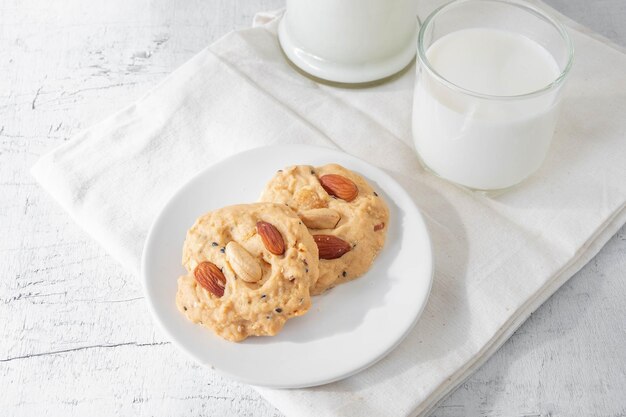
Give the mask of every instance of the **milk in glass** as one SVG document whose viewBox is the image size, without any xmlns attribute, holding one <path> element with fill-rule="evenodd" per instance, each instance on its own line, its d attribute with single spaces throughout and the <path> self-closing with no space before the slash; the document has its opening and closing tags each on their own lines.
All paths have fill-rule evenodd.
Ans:
<svg viewBox="0 0 626 417">
<path fill-rule="evenodd" d="M 488 190 L 505 188 L 517 184 L 540 167 L 548 151 L 557 119 L 557 92 L 541 94 L 540 90 L 547 89 L 559 76 L 561 70 L 552 55 L 537 42 L 520 34 L 499 29 L 471 28 L 452 32 L 435 41 L 425 52 L 431 68 L 421 68 L 417 76 L 413 113 L 413 135 L 418 154 L 427 166 L 441 176 L 455 182 L 472 188 Z"/>
</svg>

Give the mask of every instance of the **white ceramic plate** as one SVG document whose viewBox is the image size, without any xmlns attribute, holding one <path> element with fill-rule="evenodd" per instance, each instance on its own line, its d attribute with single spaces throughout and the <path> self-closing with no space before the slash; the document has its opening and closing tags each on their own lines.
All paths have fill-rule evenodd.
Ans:
<svg viewBox="0 0 626 417">
<path fill-rule="evenodd" d="M 191 180 L 174 195 L 154 222 L 145 245 L 142 262 L 142 276 L 152 313 L 175 344 L 199 362 L 237 380 L 255 385 L 280 388 L 293 388 L 320 385 L 341 379 L 363 370 L 382 358 L 398 345 L 415 324 L 427 300 L 432 280 L 432 257 L 429 237 L 422 217 L 409 195 L 386 173 L 358 159 L 336 150 L 302 145 L 289 145 L 255 149 L 235 155 L 210 167 Z M 338 286 L 327 293 L 312 299 L 312 307 L 306 315 L 288 321 L 281 333 L 273 337 L 252 337 L 239 344 L 223 340 L 207 329 L 189 322 L 175 307 L 176 279 L 185 272 L 181 264 L 181 252 L 187 229 L 205 212 L 227 205 L 256 201 L 266 183 L 279 169 L 296 164 L 324 165 L 328 163 L 338 163 L 363 175 L 386 201 L 390 209 L 390 221 L 386 244 L 369 272 L 357 280 Z"/>
</svg>

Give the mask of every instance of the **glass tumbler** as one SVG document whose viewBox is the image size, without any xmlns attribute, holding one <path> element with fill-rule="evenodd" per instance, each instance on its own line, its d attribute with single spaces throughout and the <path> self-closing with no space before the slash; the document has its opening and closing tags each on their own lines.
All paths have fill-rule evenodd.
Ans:
<svg viewBox="0 0 626 417">
<path fill-rule="evenodd" d="M 563 26 L 538 8 L 523 1 L 511 0 L 456 0 L 434 11 L 424 22 L 419 32 L 417 54 L 418 60 L 412 119 L 415 148 L 423 165 L 441 177 L 469 188 L 479 190 L 494 190 L 505 189 L 521 182 L 538 169 L 547 155 L 554 133 L 563 87 L 573 63 L 573 46 Z"/>
</svg>

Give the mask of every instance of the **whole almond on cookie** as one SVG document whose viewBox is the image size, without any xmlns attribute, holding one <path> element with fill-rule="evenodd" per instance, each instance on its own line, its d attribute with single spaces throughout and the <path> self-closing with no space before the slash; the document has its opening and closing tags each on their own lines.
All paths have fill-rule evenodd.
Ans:
<svg viewBox="0 0 626 417">
<path fill-rule="evenodd" d="M 319 208 L 317 209 L 312 209 L 301 212 L 299 216 L 307 227 L 310 229 L 334 229 L 341 218 L 341 215 L 335 210 L 327 208 Z"/>
<path fill-rule="evenodd" d="M 330 260 L 339 258 L 352 249 L 351 245 L 347 242 L 335 236 L 331 235 L 313 235 L 314 240 L 318 246 L 319 254 L 320 259 Z"/>
<path fill-rule="evenodd" d="M 349 202 L 355 199 L 358 194 L 358 188 L 353 181 L 343 176 L 334 174 L 330 174 L 319 177 L 320 183 L 326 192 L 331 195 Z"/>
<path fill-rule="evenodd" d="M 225 253 L 232 269 L 238 277 L 247 282 L 256 282 L 260 280 L 262 276 L 262 270 L 259 263 L 245 248 L 235 241 L 231 241 L 226 246 Z"/>
<path fill-rule="evenodd" d="M 275 226 L 270 223 L 262 221 L 256 223 L 257 232 L 260 236 L 262 240 L 264 245 L 268 251 L 275 255 L 281 255 L 285 252 L 285 247 L 284 240 L 281 234 L 276 228 Z"/>
<path fill-rule="evenodd" d="M 196 280 L 201 286 L 212 294 L 219 298 L 223 297 L 226 279 L 221 270 L 213 263 L 206 261 L 199 264 L 194 271 L 194 276 Z"/>
</svg>

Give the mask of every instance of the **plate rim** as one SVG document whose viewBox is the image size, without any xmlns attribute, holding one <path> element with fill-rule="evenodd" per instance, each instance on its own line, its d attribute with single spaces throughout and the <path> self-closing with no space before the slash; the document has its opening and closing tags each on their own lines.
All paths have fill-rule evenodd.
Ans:
<svg viewBox="0 0 626 417">
<path fill-rule="evenodd" d="M 434 256 L 431 236 L 422 212 L 405 189 L 392 177 L 382 169 L 362 159 L 337 148 L 305 144 L 277 144 L 254 147 L 233 154 L 212 163 L 203 168 L 189 179 L 173 192 L 162 206 L 150 226 L 142 251 L 140 273 L 142 286 L 152 319 L 175 347 L 202 366 L 207 367 L 221 375 L 238 382 L 265 388 L 282 389 L 293 389 L 314 387 L 328 384 L 348 378 L 376 364 L 388 355 L 399 346 L 414 328 L 424 312 L 432 290 L 434 278 Z M 261 150 L 280 149 L 288 148 L 304 150 L 309 149 L 340 154 L 364 164 L 378 175 L 395 184 L 400 192 L 404 194 L 414 207 L 419 221 L 426 232 L 424 238 L 425 250 L 428 254 L 428 284 L 419 309 L 412 322 L 407 326 L 402 335 L 386 349 L 360 366 L 348 372 L 341 373 L 335 376 L 304 383 L 286 384 L 263 382 L 238 374 L 233 373 L 206 361 L 191 351 L 172 334 L 159 315 L 155 302 L 149 288 L 148 279 L 146 271 L 148 263 L 148 253 L 156 233 L 157 226 L 167 210 L 185 190 L 189 184 L 195 181 L 217 165 L 227 163 L 231 160 L 246 154 Z"/>
</svg>

